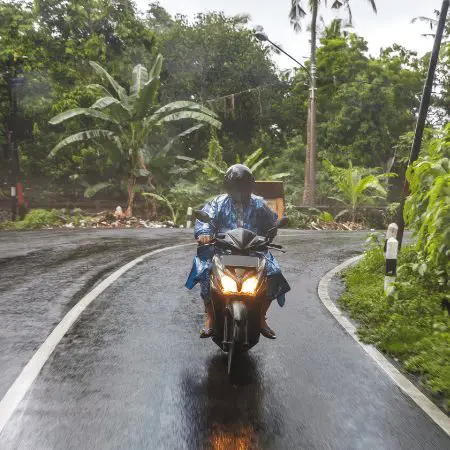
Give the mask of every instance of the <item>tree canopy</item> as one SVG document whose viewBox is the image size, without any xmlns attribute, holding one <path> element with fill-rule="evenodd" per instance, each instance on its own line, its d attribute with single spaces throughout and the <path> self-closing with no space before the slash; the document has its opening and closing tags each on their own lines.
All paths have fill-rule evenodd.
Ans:
<svg viewBox="0 0 450 450">
<path fill-rule="evenodd" d="M 180 15 L 172 16 L 158 3 L 151 3 L 146 12 L 140 12 L 131 0 L 100 0 L 72 1 L 38 0 L 29 3 L 4 0 L 0 2 L 0 59 L 3 68 L 0 80 L 0 132 L 5 132 L 8 124 L 9 107 L 6 64 L 10 54 L 27 56 L 22 69 L 25 82 L 17 86 L 18 108 L 22 128 L 15 130 L 23 176 L 31 185 L 35 179 L 44 179 L 67 190 L 84 190 L 86 186 L 109 182 L 115 174 L 110 160 L 96 158 L 95 144 L 79 141 L 73 145 L 70 152 L 60 152 L 52 159 L 47 158 L 48 153 L 66 136 L 89 128 L 95 119 L 81 114 L 74 116 L 64 128 L 49 125 L 51 118 L 66 111 L 90 108 L 99 98 L 100 93 L 87 86 L 101 83 L 95 67 L 101 67 L 129 94 L 134 86 L 130 74 L 135 66 L 150 68 L 159 52 L 164 58 L 159 88 L 152 104 L 155 109 L 171 102 L 194 102 L 214 112 L 223 126 L 213 134 L 208 126 L 173 143 L 173 151 L 154 163 L 151 169 L 155 189 L 170 189 L 179 182 L 180 172 L 188 182 L 194 182 L 200 175 L 175 157 L 187 157 L 197 161 L 208 158 L 211 140 L 216 139 L 222 150 L 221 157 L 224 165 L 244 160 L 260 148 L 265 162 L 257 174 L 264 179 L 283 172 L 289 200 L 295 203 L 300 199 L 306 141 L 308 86 L 304 71 L 282 72 L 274 65 L 271 48 L 261 44 L 255 37 L 247 15 L 228 16 L 220 12 L 198 14 L 191 21 Z M 395 43 L 370 57 L 365 39 L 335 20 L 321 32 L 317 50 L 318 202 L 328 202 L 331 191 L 324 160 L 329 160 L 335 167 L 347 168 L 350 160 L 355 167 L 402 171 L 415 122 L 429 55 L 422 57 Z M 449 46 L 447 38 L 443 47 L 428 128 L 438 128 L 449 119 Z M 8 176 L 9 156 L 6 144 L 1 155 L 0 173 L 4 180 Z M 168 129 L 170 138 L 186 130 L 186 123 L 173 123 Z M 162 135 L 154 135 L 154 145 L 164 147 Z M 112 131 L 115 125 L 110 122 L 107 129 Z"/>
</svg>

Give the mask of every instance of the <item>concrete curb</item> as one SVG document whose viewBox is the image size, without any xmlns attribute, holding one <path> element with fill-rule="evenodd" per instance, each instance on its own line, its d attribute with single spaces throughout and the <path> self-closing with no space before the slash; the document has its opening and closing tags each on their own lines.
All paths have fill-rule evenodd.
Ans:
<svg viewBox="0 0 450 450">
<path fill-rule="evenodd" d="M 361 259 L 363 255 L 359 255 L 349 259 L 328 272 L 320 281 L 318 287 L 318 294 L 320 299 L 324 305 L 337 321 L 345 330 L 383 370 L 405 394 L 409 396 L 442 430 L 450 436 L 450 418 L 444 413 L 417 388 L 388 361 L 381 352 L 377 350 L 374 346 L 365 344 L 358 339 L 356 328 L 342 312 L 331 299 L 329 295 L 329 285 L 333 277 L 349 266 Z"/>
</svg>

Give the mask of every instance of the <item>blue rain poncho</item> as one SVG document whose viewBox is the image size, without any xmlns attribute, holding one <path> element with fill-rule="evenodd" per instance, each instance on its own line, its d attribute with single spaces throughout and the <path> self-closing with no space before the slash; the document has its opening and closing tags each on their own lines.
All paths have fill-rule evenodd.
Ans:
<svg viewBox="0 0 450 450">
<path fill-rule="evenodd" d="M 195 227 L 195 239 L 204 234 L 212 237 L 218 233 L 224 233 L 235 228 L 242 227 L 250 230 L 261 236 L 265 236 L 267 232 L 275 223 L 277 216 L 268 206 L 262 197 L 252 195 L 249 205 L 238 214 L 238 209 L 231 197 L 226 194 L 222 194 L 206 204 L 203 209 L 212 219 L 210 223 L 204 223 L 197 220 Z M 212 246 L 200 246 L 194 259 L 192 269 L 186 283 L 187 289 L 191 289 L 200 282 L 202 297 L 207 304 L 210 300 L 210 275 L 215 248 Z M 277 298 L 279 305 L 283 306 L 285 302 L 285 294 L 291 289 L 281 272 L 279 264 L 270 252 L 266 251 L 257 254 L 264 254 L 267 262 L 268 288 L 267 295 L 270 300 Z"/>
</svg>

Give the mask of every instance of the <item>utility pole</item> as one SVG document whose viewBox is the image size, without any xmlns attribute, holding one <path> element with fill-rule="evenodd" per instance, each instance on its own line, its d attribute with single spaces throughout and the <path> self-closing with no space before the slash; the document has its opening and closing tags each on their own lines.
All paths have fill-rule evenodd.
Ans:
<svg viewBox="0 0 450 450">
<path fill-rule="evenodd" d="M 441 43 L 449 7 L 450 0 L 443 0 L 441 9 L 432 52 L 427 75 L 424 86 L 422 98 L 419 110 L 415 133 L 408 164 L 408 168 L 418 159 L 420 151 L 427 114 L 429 108 L 435 73 L 438 60 Z M 403 192 L 399 208 L 398 219 L 398 233 L 397 238 L 399 242 L 399 249 L 402 243 L 405 225 L 404 216 L 404 205 L 409 192 L 409 183 L 405 176 Z"/>
<path fill-rule="evenodd" d="M 317 148 L 316 125 L 316 45 L 313 45 L 311 51 L 311 71 L 276 44 L 270 40 L 266 34 L 262 32 L 256 32 L 255 37 L 262 42 L 268 42 L 274 47 L 294 61 L 297 64 L 307 73 L 309 83 L 309 95 L 307 125 L 307 146 L 304 171 L 304 183 L 303 204 L 310 206 L 314 204 L 316 181 L 316 160 Z M 316 38 L 315 21 L 312 29 L 312 40 L 316 43 Z M 317 18 L 317 14 L 314 16 Z"/>
<path fill-rule="evenodd" d="M 309 100 L 308 104 L 307 133 L 307 145 L 305 163 L 304 192 L 303 193 L 303 204 L 307 206 L 313 206 L 315 202 L 317 153 L 317 122 L 316 118 L 317 114 L 316 83 L 316 67 L 317 35 L 316 26 L 318 10 L 318 3 L 313 1 L 312 6 L 311 39 L 311 49 L 310 62 L 311 66 Z"/>
</svg>

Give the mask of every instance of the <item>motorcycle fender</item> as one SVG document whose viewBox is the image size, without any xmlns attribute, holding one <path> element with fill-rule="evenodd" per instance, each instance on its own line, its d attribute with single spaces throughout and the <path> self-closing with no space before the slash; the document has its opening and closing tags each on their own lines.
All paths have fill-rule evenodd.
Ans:
<svg viewBox="0 0 450 450">
<path fill-rule="evenodd" d="M 238 322 L 240 322 L 246 319 L 247 317 L 247 309 L 245 304 L 241 302 L 236 301 L 231 303 L 231 312 L 234 320 Z"/>
</svg>

